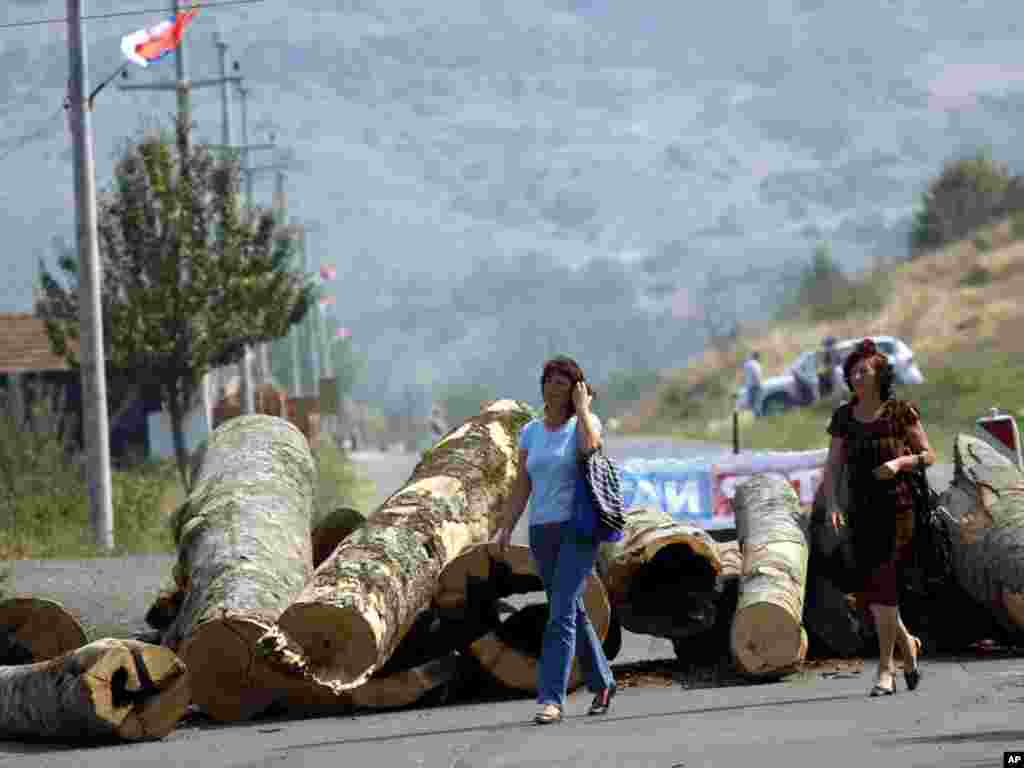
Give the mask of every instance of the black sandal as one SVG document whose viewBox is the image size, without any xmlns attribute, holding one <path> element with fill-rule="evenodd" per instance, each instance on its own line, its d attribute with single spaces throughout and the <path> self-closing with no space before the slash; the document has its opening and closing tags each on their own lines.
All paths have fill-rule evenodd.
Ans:
<svg viewBox="0 0 1024 768">
<path fill-rule="evenodd" d="M 602 715 L 607 713 L 610 708 L 611 701 L 617 691 L 617 687 L 613 684 L 611 687 L 604 689 L 596 694 L 594 699 L 588 711 L 588 715 Z"/>
</svg>

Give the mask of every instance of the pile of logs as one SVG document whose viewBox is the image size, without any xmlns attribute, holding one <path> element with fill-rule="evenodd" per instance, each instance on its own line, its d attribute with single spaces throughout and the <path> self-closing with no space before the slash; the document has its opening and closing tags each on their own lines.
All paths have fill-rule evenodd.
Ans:
<svg viewBox="0 0 1024 768">
<path fill-rule="evenodd" d="M 193 459 L 193 490 L 173 518 L 178 554 L 171 585 L 156 600 L 145 618 L 157 630 L 159 645 L 109 639 L 87 644 L 80 626 L 55 605 L 23 598 L 0 604 L 0 685 L 0 736 L 158 738 L 171 730 L 190 702 L 217 721 L 239 721 L 270 711 L 311 715 L 448 700 L 467 686 L 533 692 L 547 608 L 541 583 L 526 546 L 499 547 L 491 542 L 500 510 L 519 470 L 516 435 L 532 414 L 523 402 L 493 402 L 426 452 L 407 483 L 368 517 L 346 507 L 313 521 L 316 466 L 304 435 L 284 419 L 263 415 L 239 416 L 220 426 Z M 820 495 L 811 507 L 802 506 L 788 480 L 759 474 L 736 488 L 736 540 L 721 541 L 656 509 L 630 509 L 622 541 L 604 544 L 584 594 L 587 612 L 611 659 L 618 652 L 622 629 L 670 639 L 680 660 L 699 663 L 726 658 L 750 680 L 774 680 L 798 668 L 809 653 L 849 657 L 872 651 L 872 629 L 851 593 L 848 531 L 827 521 Z M 982 441 L 962 434 L 955 440 L 956 477 L 941 499 L 956 566 L 948 583 L 906 598 L 903 618 L 930 648 L 961 649 L 983 638 L 1018 643 L 1024 631 L 1024 480 L 1016 467 Z"/>
</svg>

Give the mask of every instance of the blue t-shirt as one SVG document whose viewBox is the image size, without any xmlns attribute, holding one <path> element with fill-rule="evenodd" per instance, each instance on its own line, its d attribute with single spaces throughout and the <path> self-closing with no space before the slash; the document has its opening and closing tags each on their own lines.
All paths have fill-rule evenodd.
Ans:
<svg viewBox="0 0 1024 768">
<path fill-rule="evenodd" d="M 578 452 L 577 419 L 574 415 L 561 428 L 554 430 L 547 428 L 542 419 L 533 419 L 521 429 L 519 436 L 519 448 L 528 451 L 526 468 L 531 482 L 528 516 L 529 525 L 542 525 L 570 520 L 578 469 Z M 598 433 L 601 429 L 600 420 L 594 415 Z"/>
</svg>

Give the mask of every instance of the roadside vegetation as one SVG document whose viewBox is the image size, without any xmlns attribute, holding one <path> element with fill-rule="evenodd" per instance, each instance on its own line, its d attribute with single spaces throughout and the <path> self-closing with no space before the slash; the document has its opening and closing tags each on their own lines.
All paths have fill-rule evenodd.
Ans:
<svg viewBox="0 0 1024 768">
<path fill-rule="evenodd" d="M 110 555 L 174 552 L 174 544 L 167 517 L 185 498 L 174 460 L 146 461 L 111 471 L 115 551 L 103 554 L 95 545 L 89 518 L 88 492 L 83 457 L 72 450 L 68 436 L 73 426 L 60 420 L 61 405 L 38 392 L 33 398 L 28 421 L 19 420 L 11 403 L 0 398 L 0 563 L 20 559 L 74 559 Z M 346 455 L 327 438 L 320 440 L 315 452 L 320 473 L 315 509 L 318 514 L 342 504 L 365 510 L 373 491 L 372 483 L 362 479 Z M 0 564 L 0 596 L 4 595 L 10 569 Z"/>
<path fill-rule="evenodd" d="M 759 328 L 740 328 L 728 344 L 714 345 L 684 368 L 659 372 L 655 392 L 624 407 L 619 413 L 624 432 L 669 434 L 719 442 L 731 441 L 733 410 L 742 362 L 752 349 L 760 351 L 765 377 L 778 374 L 804 350 L 819 348 L 824 337 L 850 338 L 889 333 L 909 343 L 925 376 L 924 384 L 904 388 L 896 394 L 918 403 L 940 461 L 950 461 L 955 434 L 974 431 L 974 421 L 994 407 L 1024 418 L 1024 400 L 1018 383 L 1024 379 L 1024 306 L 1017 301 L 1024 291 L 1024 183 L 983 154 L 948 164 L 924 196 L 909 243 L 909 257 L 899 263 L 848 276 L 833 262 L 825 244 L 816 248 L 793 290 L 776 311 L 774 324 Z M 827 446 L 825 427 L 838 401 L 826 401 L 754 421 L 749 411 L 741 413 L 741 446 L 767 450 L 803 450 Z"/>
</svg>

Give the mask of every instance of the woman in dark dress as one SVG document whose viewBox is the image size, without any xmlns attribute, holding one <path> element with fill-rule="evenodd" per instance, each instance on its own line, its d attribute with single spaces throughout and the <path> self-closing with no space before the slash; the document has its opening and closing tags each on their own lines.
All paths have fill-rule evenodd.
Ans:
<svg viewBox="0 0 1024 768">
<path fill-rule="evenodd" d="M 892 397 L 893 370 L 886 356 L 867 338 L 856 347 L 843 365 L 844 378 L 854 397 L 835 411 L 828 428 L 831 440 L 823 481 L 832 524 L 839 526 L 839 509 L 834 479 L 844 464 L 849 480 L 849 506 L 847 516 L 861 589 L 857 596 L 859 604 L 871 611 L 879 637 L 879 662 L 877 679 L 871 693 L 872 697 L 894 693 L 893 654 L 898 644 L 904 663 L 904 675 L 909 690 L 916 688 L 920 678 L 917 661 L 921 646 L 919 639 L 909 633 L 899 614 L 898 601 L 903 566 L 909 558 L 914 531 L 913 496 L 911 470 L 931 465 L 935 459 L 915 406 Z"/>
</svg>

